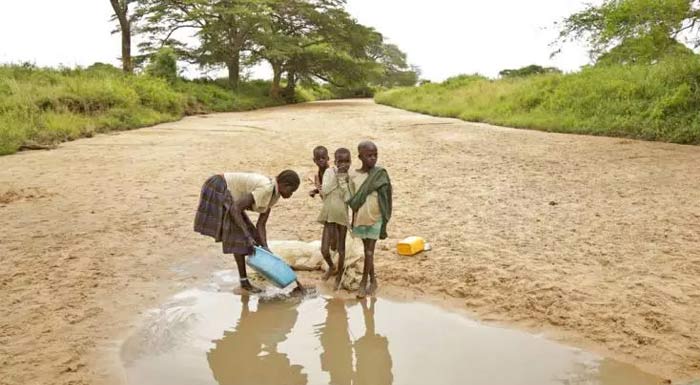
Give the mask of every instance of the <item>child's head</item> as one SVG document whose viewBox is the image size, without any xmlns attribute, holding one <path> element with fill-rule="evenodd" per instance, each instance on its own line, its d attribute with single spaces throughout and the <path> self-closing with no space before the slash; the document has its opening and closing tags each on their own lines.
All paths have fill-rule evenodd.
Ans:
<svg viewBox="0 0 700 385">
<path fill-rule="evenodd" d="M 316 165 L 320 168 L 324 169 L 328 167 L 329 157 L 327 148 L 323 146 L 316 146 L 313 151 L 313 160 Z"/>
<path fill-rule="evenodd" d="M 363 169 L 368 170 L 372 168 L 376 165 L 378 157 L 378 153 L 377 146 L 373 142 L 369 141 L 362 141 L 358 146 L 358 158 L 362 161 Z"/>
<path fill-rule="evenodd" d="M 334 154 L 334 162 L 336 166 L 339 170 L 347 171 L 349 169 L 351 162 L 351 155 L 350 151 L 346 148 L 338 148 Z"/>
<path fill-rule="evenodd" d="M 297 173 L 291 170 L 284 170 L 276 178 L 279 190 L 281 196 L 286 199 L 291 197 L 293 193 L 297 190 L 300 184 L 300 179 Z"/>
</svg>

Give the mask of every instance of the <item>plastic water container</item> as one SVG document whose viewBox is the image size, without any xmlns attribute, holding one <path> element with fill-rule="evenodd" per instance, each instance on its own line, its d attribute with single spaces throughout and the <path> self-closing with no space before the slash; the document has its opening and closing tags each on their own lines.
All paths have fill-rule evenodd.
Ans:
<svg viewBox="0 0 700 385">
<path fill-rule="evenodd" d="M 247 258 L 247 265 L 270 281 L 278 287 L 283 288 L 296 281 L 297 278 L 295 273 L 287 263 L 280 258 L 260 247 L 255 246 L 255 253 Z"/>
<path fill-rule="evenodd" d="M 425 246 L 425 240 L 420 237 L 413 236 L 404 239 L 397 244 L 397 251 L 400 255 L 411 256 L 416 254 L 424 250 Z"/>
</svg>

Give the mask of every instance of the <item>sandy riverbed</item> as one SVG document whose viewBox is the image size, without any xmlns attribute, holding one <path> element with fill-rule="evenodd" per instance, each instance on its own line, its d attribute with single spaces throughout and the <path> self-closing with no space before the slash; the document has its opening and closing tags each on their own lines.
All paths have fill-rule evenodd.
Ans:
<svg viewBox="0 0 700 385">
<path fill-rule="evenodd" d="M 435 298 L 470 311 L 482 319 L 546 332 L 555 337 L 633 363 L 646 370 L 675 380 L 700 376 L 700 147 L 516 130 L 425 116 L 380 106 L 364 100 L 323 102 L 247 112 L 190 117 L 178 122 L 75 141 L 51 151 L 27 152 L 0 158 L 0 384 L 87 384 L 119 381 L 103 374 L 95 357 L 133 325 L 138 314 L 174 290 L 206 277 L 215 268 L 232 268 L 233 261 L 222 256 L 216 244 L 192 231 L 192 221 L 201 184 L 210 174 L 230 170 L 254 170 L 272 175 L 287 167 L 305 173 L 312 169 L 311 150 L 315 145 L 354 147 L 363 138 L 377 141 L 381 162 L 392 175 L 395 193 L 395 215 L 390 226 L 390 238 L 378 255 L 377 270 L 385 291 L 411 298 Z M 303 192 L 274 208 L 269 224 L 269 238 L 312 240 L 320 235 L 316 220 L 318 204 Z M 411 235 L 425 236 L 435 248 L 428 254 L 410 258 L 393 254 L 395 240 Z"/>
</svg>

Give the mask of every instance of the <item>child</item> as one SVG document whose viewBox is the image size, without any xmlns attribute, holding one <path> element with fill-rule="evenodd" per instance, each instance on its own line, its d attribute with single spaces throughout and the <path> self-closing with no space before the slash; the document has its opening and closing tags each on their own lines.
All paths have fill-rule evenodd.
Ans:
<svg viewBox="0 0 700 385">
<path fill-rule="evenodd" d="M 314 148 L 313 153 L 313 160 L 318 168 L 316 172 L 309 176 L 307 178 L 314 188 L 308 193 L 313 199 L 316 195 L 320 195 L 324 173 L 329 167 L 329 157 L 327 147 L 319 145 Z M 337 251 L 337 235 L 332 234 L 329 241 L 331 251 Z"/>
<path fill-rule="evenodd" d="M 353 236 L 361 238 L 364 246 L 364 267 L 357 298 L 363 298 L 368 294 L 373 295 L 377 288 L 377 283 L 373 260 L 376 241 L 387 237 L 386 228 L 392 212 L 392 187 L 387 171 L 383 168 L 376 165 L 378 154 L 376 145 L 370 141 L 363 141 L 358 146 L 359 157 L 363 166 L 350 175 L 350 188 L 352 196 L 348 203 L 353 212 L 352 229 Z M 370 279 L 369 287 L 367 287 L 368 275 Z"/>
<path fill-rule="evenodd" d="M 194 231 L 213 237 L 216 242 L 221 242 L 224 254 L 233 254 L 237 265 L 242 289 L 252 292 L 260 292 L 260 289 L 253 286 L 248 279 L 246 270 L 245 257 L 254 254 L 253 246 L 257 245 L 268 248 L 266 225 L 272 208 L 281 198 L 288 199 L 298 189 L 300 182 L 298 174 L 291 170 L 284 170 L 275 178 L 269 178 L 260 174 L 233 172 L 215 175 L 209 178 L 202 187 L 199 204 L 195 218 Z M 252 211 L 260 214 L 254 226 L 245 211 Z M 298 288 L 302 287 L 297 280 Z"/>
<path fill-rule="evenodd" d="M 323 177 L 324 173 L 328 168 L 329 157 L 327 148 L 323 146 L 316 146 L 313 151 L 313 160 L 318 168 L 317 172 L 313 174 L 313 176 L 309 177 L 311 183 L 312 182 L 314 187 L 309 193 L 310 196 L 313 197 L 320 193 Z"/>
<path fill-rule="evenodd" d="M 348 172 L 351 162 L 351 155 L 349 150 L 345 148 L 340 148 L 335 151 L 334 157 L 335 161 L 335 167 L 327 169 L 324 174 L 320 193 L 323 200 L 323 206 L 318 221 L 324 225 L 322 239 L 321 251 L 324 259 L 330 267 L 322 279 L 326 280 L 336 273 L 335 287 L 338 289 L 342 279 L 345 257 L 345 244 L 348 222 L 348 208 L 346 201 L 350 199 L 350 192 L 348 186 Z M 337 249 L 339 257 L 337 269 L 335 268 L 330 255 L 331 244 L 333 239 L 337 239 Z"/>
</svg>

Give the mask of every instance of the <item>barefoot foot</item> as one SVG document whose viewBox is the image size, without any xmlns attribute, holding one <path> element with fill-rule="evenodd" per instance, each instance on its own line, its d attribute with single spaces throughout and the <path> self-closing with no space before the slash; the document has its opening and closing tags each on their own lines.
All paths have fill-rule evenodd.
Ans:
<svg viewBox="0 0 700 385">
<path fill-rule="evenodd" d="M 331 268 L 329 268 L 327 272 L 323 275 L 322 280 L 326 281 L 327 280 L 332 276 L 335 274 L 335 270 L 332 266 Z"/>
<path fill-rule="evenodd" d="M 359 299 L 365 298 L 367 295 L 367 287 L 366 282 L 361 282 L 360 285 L 358 292 L 356 296 Z"/>
<path fill-rule="evenodd" d="M 376 280 L 372 280 L 370 283 L 367 294 L 372 296 L 375 295 L 378 285 Z"/>
<path fill-rule="evenodd" d="M 259 293 L 263 291 L 259 288 L 254 286 L 247 280 L 243 281 L 241 281 L 241 288 L 249 292 L 250 293 Z"/>
<path fill-rule="evenodd" d="M 342 282 L 342 278 L 343 278 L 342 274 L 338 274 L 336 277 L 334 285 L 334 289 L 337 291 L 341 289 Z"/>
</svg>

